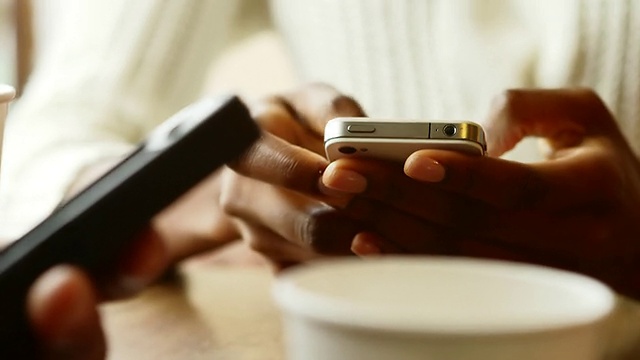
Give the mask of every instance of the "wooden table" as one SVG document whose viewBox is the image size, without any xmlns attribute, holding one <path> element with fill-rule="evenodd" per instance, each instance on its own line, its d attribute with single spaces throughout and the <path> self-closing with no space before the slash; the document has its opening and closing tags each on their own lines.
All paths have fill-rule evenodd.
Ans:
<svg viewBox="0 0 640 360">
<path fill-rule="evenodd" d="M 110 359 L 211 359 L 234 360 L 279 360 L 284 359 L 279 315 L 271 298 L 270 289 L 273 277 L 271 270 L 265 266 L 235 267 L 206 263 L 180 267 L 179 280 L 166 282 L 152 287 L 133 299 L 109 304 L 101 307 L 108 338 Z"/>
<path fill-rule="evenodd" d="M 102 312 L 110 348 L 109 359 L 161 359 L 282 360 L 284 355 L 280 317 L 270 294 L 273 277 L 271 269 L 263 265 L 239 266 L 217 261 L 194 261 L 181 266 L 176 280 L 161 283 L 148 289 L 135 298 L 102 306 Z M 628 303 L 620 305 L 615 317 L 616 327 L 609 335 L 611 346 L 615 349 L 606 360 L 623 360 L 640 359 L 640 307 Z"/>
</svg>

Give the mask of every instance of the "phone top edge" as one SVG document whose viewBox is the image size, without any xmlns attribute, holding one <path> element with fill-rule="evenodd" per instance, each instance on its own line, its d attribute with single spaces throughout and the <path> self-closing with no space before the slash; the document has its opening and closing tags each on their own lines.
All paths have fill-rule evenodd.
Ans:
<svg viewBox="0 0 640 360">
<path fill-rule="evenodd" d="M 472 124 L 481 127 L 480 123 L 473 121 L 464 119 L 452 119 L 448 120 L 440 119 L 434 119 L 406 118 L 382 118 L 360 117 L 337 117 L 328 121 L 328 123 L 335 122 L 342 122 L 349 121 L 360 122 L 383 123 L 450 123 L 463 123 Z"/>
<path fill-rule="evenodd" d="M 470 121 L 431 121 L 415 119 L 376 119 L 361 117 L 341 117 L 330 120 L 325 127 L 324 142 L 339 138 L 350 139 L 358 138 L 387 139 L 426 139 L 449 140 L 463 140 L 477 142 L 486 152 L 486 140 L 484 130 L 480 124 Z"/>
</svg>

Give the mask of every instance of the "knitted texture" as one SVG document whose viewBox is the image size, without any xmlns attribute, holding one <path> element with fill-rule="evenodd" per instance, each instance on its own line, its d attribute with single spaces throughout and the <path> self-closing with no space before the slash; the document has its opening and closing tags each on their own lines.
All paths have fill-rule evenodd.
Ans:
<svg viewBox="0 0 640 360">
<path fill-rule="evenodd" d="M 535 0 L 391 0 L 273 0 L 270 5 L 273 22 L 283 37 L 301 80 L 329 82 L 360 101 L 370 116 L 398 118 L 467 119 L 482 122 L 492 98 L 503 89 L 527 86 L 550 87 L 587 85 L 596 89 L 612 110 L 635 151 L 640 151 L 640 38 L 640 1 L 631 0 Z M 91 163 L 125 153 L 160 121 L 198 96 L 209 65 L 236 34 L 258 29 L 269 15 L 258 1 L 222 0 L 196 1 L 119 0 L 97 2 L 66 0 L 59 16 L 58 29 L 38 59 L 36 69 L 20 103 L 12 109 L 6 135 L 0 196 L 0 237 L 14 237 L 28 229 L 55 207 L 77 173 Z M 243 32 L 233 27 L 242 23 Z"/>
</svg>

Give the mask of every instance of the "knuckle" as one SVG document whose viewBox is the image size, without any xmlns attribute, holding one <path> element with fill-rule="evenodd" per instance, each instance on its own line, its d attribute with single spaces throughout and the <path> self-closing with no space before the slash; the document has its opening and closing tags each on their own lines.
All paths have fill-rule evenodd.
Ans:
<svg viewBox="0 0 640 360">
<path fill-rule="evenodd" d="M 221 208 L 224 213 L 230 216 L 235 217 L 239 217 L 240 213 L 239 209 L 235 202 L 230 199 L 233 197 L 228 196 L 224 195 L 226 196 L 221 196 L 220 205 Z"/>
<path fill-rule="evenodd" d="M 243 239 L 248 246 L 253 250 L 259 253 L 263 253 L 263 251 L 265 247 L 264 242 L 260 241 L 260 238 L 250 233 L 246 233 L 244 234 L 243 235 Z"/>
<path fill-rule="evenodd" d="M 337 210 L 324 205 L 316 207 L 310 211 L 306 217 L 297 222 L 296 229 L 296 235 L 303 245 L 317 253 L 326 254 L 345 254 L 350 252 L 351 241 L 359 230 L 353 226 L 353 222 L 340 214 Z"/>
<path fill-rule="evenodd" d="M 585 108 L 594 111 L 601 111 L 607 109 L 605 104 L 599 95 L 594 89 L 590 88 L 579 88 L 574 91 L 574 95 L 582 104 Z"/>
<path fill-rule="evenodd" d="M 281 97 L 276 95 L 272 95 L 270 96 L 264 97 L 249 103 L 250 113 L 259 124 L 262 120 L 266 119 L 272 115 L 275 110 L 279 110 L 280 108 Z"/>
<path fill-rule="evenodd" d="M 251 115 L 264 131 L 278 135 L 283 130 L 283 124 L 291 120 L 296 113 L 293 107 L 284 97 L 277 95 L 273 95 L 264 98 L 250 105 L 250 111 Z"/>
<path fill-rule="evenodd" d="M 330 219 L 335 217 L 335 212 L 331 209 L 323 207 L 318 207 L 309 212 L 309 213 L 302 221 L 298 221 L 296 228 L 296 235 L 303 243 L 307 247 L 318 253 L 330 253 L 334 252 L 332 241 L 330 234 L 331 230 L 332 222 Z"/>
<path fill-rule="evenodd" d="M 573 90 L 574 96 L 582 101 L 586 104 L 597 104 L 599 105 L 603 103 L 600 97 L 594 89 L 585 87 L 581 87 Z"/>
<path fill-rule="evenodd" d="M 317 215 L 312 213 L 308 216 L 300 217 L 296 219 L 293 230 L 295 238 L 303 245 L 312 249 L 316 250 L 317 245 L 321 242 L 318 238 L 319 219 Z"/>
<path fill-rule="evenodd" d="M 247 245 L 254 251 L 270 258 L 274 256 L 275 254 L 273 247 L 274 247 L 272 243 L 266 239 L 253 233 L 254 232 L 250 232 L 245 235 L 244 239 Z"/>
<path fill-rule="evenodd" d="M 251 249 L 258 253 L 262 254 L 268 258 L 272 258 L 278 256 L 278 239 L 267 235 L 262 227 L 250 221 L 236 219 L 235 222 L 240 230 L 243 242 Z"/>
<path fill-rule="evenodd" d="M 317 179 L 320 175 L 320 167 L 317 173 L 310 174 L 307 170 L 308 166 L 299 159 L 288 156 L 275 154 L 280 158 L 275 162 L 279 165 L 277 167 L 280 172 L 279 179 L 280 185 L 286 188 L 300 190 L 308 192 L 315 192 L 317 185 Z"/>
<path fill-rule="evenodd" d="M 304 85 L 303 92 L 307 93 L 320 94 L 323 98 L 328 99 L 327 113 L 332 117 L 341 116 L 364 116 L 364 112 L 358 102 L 350 96 L 344 94 L 334 87 L 326 83 L 320 82 L 315 82 Z"/>
<path fill-rule="evenodd" d="M 240 191 L 239 192 L 240 182 L 238 176 L 231 171 L 225 171 L 225 173 L 222 179 L 221 189 L 219 197 L 219 205 L 223 212 L 231 216 L 236 216 L 240 215 L 239 201 Z"/>
<path fill-rule="evenodd" d="M 609 111 L 606 104 L 595 90 L 590 88 L 577 88 L 572 90 L 571 94 L 574 100 L 577 117 L 583 121 L 587 125 L 595 127 L 601 126 L 604 119 L 604 124 L 612 123 L 613 117 Z"/>
<path fill-rule="evenodd" d="M 294 231 L 296 238 L 306 247 L 317 253 L 331 253 L 331 247 L 326 235 L 327 234 L 326 223 L 327 211 L 323 209 L 316 209 L 305 216 L 298 219 L 295 226 Z"/>
</svg>

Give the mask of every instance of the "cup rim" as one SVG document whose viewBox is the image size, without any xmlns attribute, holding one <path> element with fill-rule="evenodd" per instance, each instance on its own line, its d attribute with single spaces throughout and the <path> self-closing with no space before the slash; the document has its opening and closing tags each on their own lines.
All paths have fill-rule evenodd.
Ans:
<svg viewBox="0 0 640 360">
<path fill-rule="evenodd" d="M 3 103 L 8 102 L 14 99 L 16 94 L 15 88 L 11 86 L 6 84 L 0 84 L 0 103 Z"/>
<path fill-rule="evenodd" d="M 576 273 L 544 266 L 506 261 L 459 257 L 437 256 L 387 256 L 372 260 L 364 260 L 390 263 L 394 262 L 407 263 L 421 263 L 448 266 L 469 265 L 480 268 L 489 267 L 507 267 L 516 272 L 521 270 L 546 276 L 551 275 L 558 281 L 572 282 L 589 290 L 594 297 L 595 304 L 593 309 L 557 319 L 545 319 L 546 321 L 513 322 L 508 324 L 471 324 L 465 325 L 457 324 L 449 325 L 445 323 L 426 324 L 418 319 L 404 318 L 400 321 L 377 308 L 348 305 L 331 297 L 315 294 L 297 285 L 296 280 L 307 272 L 327 267 L 342 266 L 346 268 L 356 265 L 362 259 L 344 258 L 336 258 L 317 260 L 282 272 L 276 279 L 272 288 L 272 294 L 281 311 L 296 316 L 301 316 L 317 322 L 327 323 L 343 327 L 360 328 L 376 331 L 385 331 L 440 336 L 465 336 L 508 335 L 565 330 L 603 321 L 613 310 L 615 303 L 615 296 L 610 288 L 596 279 Z M 322 308 L 321 314 L 317 309 Z"/>
</svg>

